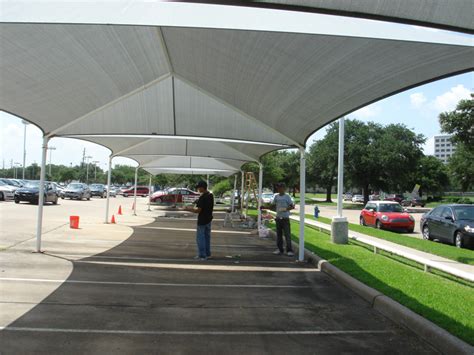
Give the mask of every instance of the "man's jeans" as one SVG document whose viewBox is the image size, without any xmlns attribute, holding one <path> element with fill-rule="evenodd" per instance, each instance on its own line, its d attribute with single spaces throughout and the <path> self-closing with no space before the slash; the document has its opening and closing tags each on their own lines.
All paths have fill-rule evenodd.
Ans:
<svg viewBox="0 0 474 355">
<path fill-rule="evenodd" d="M 291 233 L 290 226 L 290 222 L 289 218 L 276 218 L 277 240 L 277 244 L 278 248 L 282 253 L 284 252 L 283 245 L 283 233 L 285 237 L 286 247 L 286 251 L 288 252 L 292 252 Z"/>
<path fill-rule="evenodd" d="M 197 233 L 196 237 L 198 250 L 198 256 L 201 258 L 206 258 L 211 256 L 210 244 L 211 234 L 211 223 L 213 222 L 211 222 L 205 225 L 197 225 Z"/>
</svg>

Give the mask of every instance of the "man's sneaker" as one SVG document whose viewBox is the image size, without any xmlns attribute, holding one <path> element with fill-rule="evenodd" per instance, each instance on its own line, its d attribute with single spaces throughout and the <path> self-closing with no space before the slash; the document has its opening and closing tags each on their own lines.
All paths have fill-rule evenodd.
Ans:
<svg viewBox="0 0 474 355">
<path fill-rule="evenodd" d="M 273 254 L 276 255 L 280 255 L 283 253 L 278 249 L 274 251 Z"/>
<path fill-rule="evenodd" d="M 292 251 L 288 251 L 287 254 L 287 256 L 291 256 L 290 257 L 294 256 L 294 253 Z"/>
<path fill-rule="evenodd" d="M 208 259 L 203 257 L 198 256 L 195 256 L 194 259 L 196 260 L 200 260 L 203 261 Z"/>
</svg>

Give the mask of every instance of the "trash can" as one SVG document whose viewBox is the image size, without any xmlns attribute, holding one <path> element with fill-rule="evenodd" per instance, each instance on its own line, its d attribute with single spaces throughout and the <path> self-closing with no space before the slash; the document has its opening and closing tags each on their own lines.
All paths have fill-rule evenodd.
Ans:
<svg viewBox="0 0 474 355">
<path fill-rule="evenodd" d="M 314 207 L 314 217 L 317 218 L 318 218 L 319 214 L 319 212 L 320 212 L 318 207 L 316 204 Z"/>
<path fill-rule="evenodd" d="M 73 229 L 78 229 L 79 227 L 79 216 L 70 216 L 70 228 Z"/>
</svg>

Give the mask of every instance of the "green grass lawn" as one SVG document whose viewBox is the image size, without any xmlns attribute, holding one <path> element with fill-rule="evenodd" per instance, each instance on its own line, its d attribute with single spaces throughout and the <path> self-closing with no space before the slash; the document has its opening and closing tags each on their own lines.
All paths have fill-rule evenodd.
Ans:
<svg viewBox="0 0 474 355">
<path fill-rule="evenodd" d="M 406 236 L 402 234 L 384 230 L 379 230 L 374 228 L 363 226 L 357 224 L 349 223 L 349 229 L 356 232 L 362 233 L 408 247 L 421 251 L 429 253 L 467 264 L 474 265 L 474 251 L 467 249 L 460 249 L 450 245 L 440 243 Z M 306 218 L 329 224 L 330 224 L 332 219 L 320 216 L 317 220 L 311 215 L 306 215 Z"/>
<path fill-rule="evenodd" d="M 305 247 L 362 282 L 376 289 L 469 343 L 474 345 L 474 288 L 471 283 L 464 282 L 442 277 L 433 273 L 424 273 L 417 264 L 402 258 L 392 258 L 387 254 L 374 254 L 372 250 L 352 241 L 347 245 L 338 245 L 331 243 L 328 235 L 309 227 L 305 227 Z M 292 238 L 298 242 L 297 232 L 300 224 L 292 221 Z M 274 224 L 270 225 L 274 228 Z"/>
</svg>

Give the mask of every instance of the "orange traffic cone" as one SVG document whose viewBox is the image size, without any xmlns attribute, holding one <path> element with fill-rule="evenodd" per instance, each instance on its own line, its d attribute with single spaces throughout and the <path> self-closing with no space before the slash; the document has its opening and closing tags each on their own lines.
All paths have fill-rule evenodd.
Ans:
<svg viewBox="0 0 474 355">
<path fill-rule="evenodd" d="M 116 214 L 121 215 L 122 215 L 122 212 L 121 205 L 119 205 L 118 213 Z"/>
<path fill-rule="evenodd" d="M 111 222 L 109 223 L 113 224 L 117 224 L 116 223 L 114 215 L 112 215 Z"/>
</svg>

